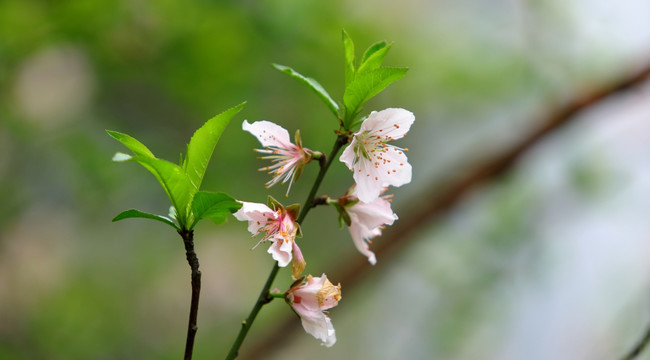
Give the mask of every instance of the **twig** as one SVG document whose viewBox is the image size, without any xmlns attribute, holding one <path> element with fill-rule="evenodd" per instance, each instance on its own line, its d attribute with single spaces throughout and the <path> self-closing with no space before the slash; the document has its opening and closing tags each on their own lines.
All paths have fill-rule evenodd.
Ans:
<svg viewBox="0 0 650 360">
<path fill-rule="evenodd" d="M 198 258 L 194 250 L 193 235 L 193 230 L 182 229 L 179 233 L 183 239 L 184 245 L 186 252 L 186 257 L 191 269 L 191 285 L 192 289 L 190 315 L 189 314 L 188 328 L 185 351 L 184 356 L 184 360 L 191 360 L 192 356 L 195 336 L 198 329 L 197 324 L 197 318 L 201 284 L 201 273 L 199 270 L 199 263 Z"/>
<path fill-rule="evenodd" d="M 415 231 L 425 224 L 429 224 L 439 216 L 459 203 L 466 194 L 509 170 L 519 157 L 547 136 L 573 120 L 577 114 L 599 103 L 605 99 L 628 89 L 641 83 L 650 77 L 650 62 L 642 70 L 617 82 L 596 91 L 578 96 L 553 112 L 541 122 L 540 126 L 504 152 L 467 172 L 465 176 L 451 182 L 441 193 L 438 189 L 442 188 L 439 182 L 432 183 L 426 194 L 419 195 L 417 199 L 432 199 L 426 202 L 414 200 L 408 214 L 400 217 L 400 221 L 386 230 L 381 241 L 376 242 L 373 251 L 382 260 L 379 264 L 384 265 L 392 258 L 390 255 L 406 245 Z M 296 330 L 297 326 L 293 319 L 287 319 L 284 323 L 275 325 L 272 331 L 249 352 L 249 359 L 255 359 L 290 338 L 289 333 Z M 333 274 L 332 278 L 339 279 L 348 289 L 354 288 L 354 284 L 362 279 L 370 268 L 365 258 L 360 257 L 338 273 Z"/>
<path fill-rule="evenodd" d="M 271 301 L 272 299 L 269 295 L 270 288 L 278 272 L 279 268 L 278 263 L 275 262 L 265 284 L 262 289 L 248 317 L 242 322 L 240 331 L 229 352 L 226 358 L 227 360 L 234 359 L 238 356 L 238 352 L 249 330 L 257 315 L 263 306 Z"/>
</svg>

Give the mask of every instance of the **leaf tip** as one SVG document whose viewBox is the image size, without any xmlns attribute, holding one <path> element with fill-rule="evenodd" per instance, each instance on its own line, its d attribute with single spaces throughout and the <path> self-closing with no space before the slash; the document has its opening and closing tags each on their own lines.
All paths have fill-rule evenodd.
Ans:
<svg viewBox="0 0 650 360">
<path fill-rule="evenodd" d="M 105 130 L 107 134 L 115 139 L 118 139 L 120 134 L 122 133 L 120 133 L 116 131 L 105 129 Z"/>
<path fill-rule="evenodd" d="M 290 71 L 288 66 L 287 68 L 287 66 L 275 63 L 272 63 L 272 66 L 276 69 L 282 72 L 286 72 Z"/>
</svg>

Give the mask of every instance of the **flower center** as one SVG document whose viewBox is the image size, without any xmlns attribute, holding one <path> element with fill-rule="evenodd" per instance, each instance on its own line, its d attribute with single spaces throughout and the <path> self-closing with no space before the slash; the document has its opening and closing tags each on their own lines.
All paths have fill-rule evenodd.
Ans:
<svg viewBox="0 0 650 360">
<path fill-rule="evenodd" d="M 358 142 L 354 150 L 358 160 L 361 156 L 362 157 L 370 161 L 377 151 L 381 152 L 386 146 L 386 140 L 382 139 L 380 136 L 371 134 L 368 130 L 356 136 L 358 141 Z"/>
</svg>

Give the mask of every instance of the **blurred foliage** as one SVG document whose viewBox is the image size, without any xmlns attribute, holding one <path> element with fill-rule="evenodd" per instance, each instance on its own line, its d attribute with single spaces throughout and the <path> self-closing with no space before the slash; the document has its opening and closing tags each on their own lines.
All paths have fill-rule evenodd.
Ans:
<svg viewBox="0 0 650 360">
<path fill-rule="evenodd" d="M 267 192 L 281 200 L 286 190 L 282 185 L 265 191 L 266 174 L 255 169 L 266 165 L 253 152 L 258 140 L 239 129 L 242 119 L 275 121 L 292 133 L 299 127 L 306 147 L 328 153 L 334 140 L 335 120 L 312 92 L 272 68 L 271 63 L 286 64 L 320 82 L 336 100 L 343 96 L 344 59 L 340 36 L 344 27 L 354 39 L 358 51 L 383 38 L 394 43 L 385 65 L 411 67 L 406 77 L 366 104 L 365 111 L 399 106 L 415 112 L 417 121 L 405 144 L 417 144 L 409 154 L 416 169 L 412 189 L 396 189 L 396 212 L 413 201 L 425 201 L 418 194 L 435 177 L 449 176 L 504 146 L 530 125 L 532 114 L 581 84 L 587 86 L 617 72 L 610 66 L 615 58 L 604 44 L 583 43 L 579 56 L 563 40 L 576 15 L 564 2 L 523 2 L 513 9 L 512 2 L 452 1 L 368 2 L 276 0 L 252 1 L 73 1 L 7 0 L 0 2 L 0 290 L 0 359 L 174 359 L 181 354 L 189 305 L 189 272 L 178 236 L 159 224 L 135 220 L 112 225 L 109 220 L 125 207 L 166 214 L 167 200 L 150 175 L 137 166 L 117 166 L 109 160 L 120 148 L 103 130 L 112 129 L 136 136 L 161 158 L 177 160 L 192 132 L 212 116 L 247 99 L 247 107 L 225 130 L 206 173 L 203 189 L 224 191 L 242 200 L 264 202 Z M 434 345 L 440 354 L 451 354 L 462 345 L 463 336 L 471 326 L 472 311 L 504 272 L 498 259 L 516 252 L 532 215 L 523 211 L 531 206 L 526 186 L 504 182 L 480 228 L 481 246 L 444 231 L 436 236 L 458 240 L 459 259 L 439 255 L 441 261 L 471 262 L 481 269 L 461 279 L 441 265 L 425 273 L 448 296 L 440 305 L 446 315 L 437 319 Z M 272 264 L 264 248 L 248 251 L 257 241 L 248 237 L 243 224 L 233 221 L 217 229 L 205 223 L 197 227 L 197 250 L 204 278 L 195 358 L 219 357 L 229 345 Z M 307 259 L 307 272 L 326 272 L 359 257 L 346 230 L 336 229 L 336 213 L 319 207 L 306 220 L 301 248 Z M 595 159 L 576 167 L 573 179 L 586 193 L 599 190 L 602 165 Z M 352 182 L 345 166 L 333 166 L 321 191 L 338 197 Z M 253 329 L 251 338 L 292 313 L 281 303 L 268 305 Z M 312 165 L 293 187 L 287 203 L 301 203 L 317 170 Z M 287 272 L 274 285 L 281 289 L 291 283 Z M 364 303 L 357 300 L 354 310 L 370 312 Z"/>
</svg>

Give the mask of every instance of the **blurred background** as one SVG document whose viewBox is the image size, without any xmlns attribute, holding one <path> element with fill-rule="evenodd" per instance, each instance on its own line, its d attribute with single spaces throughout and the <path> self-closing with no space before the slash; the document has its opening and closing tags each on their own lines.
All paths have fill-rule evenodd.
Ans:
<svg viewBox="0 0 650 360">
<path fill-rule="evenodd" d="M 366 111 L 395 107 L 410 109 L 417 118 L 410 134 L 398 144 L 408 148 L 414 172 L 412 184 L 394 189 L 394 210 L 401 218 L 376 244 L 405 232 L 398 249 L 381 254 L 373 269 L 355 249 L 346 229 L 337 229 L 336 215 L 330 208 L 316 208 L 305 221 L 300 245 L 308 263 L 306 273 L 326 273 L 343 287 L 343 301 L 330 312 L 339 342 L 329 350 L 301 330 L 298 319 L 280 300 L 265 306 L 241 350 L 242 358 L 285 359 L 617 359 L 630 349 L 650 322 L 650 241 L 648 217 L 650 202 L 650 83 L 640 83 L 582 111 L 525 152 L 508 172 L 466 192 L 443 213 L 408 230 L 399 226 L 431 200 L 427 194 L 507 150 L 572 99 L 605 88 L 650 63 L 650 3 L 645 0 L 562 0 L 307 1 L 287 0 L 243 1 L 61 1 L 3 0 L 0 9 L 0 359 L 179 359 L 183 353 L 190 296 L 189 270 L 180 237 L 161 224 L 143 220 L 109 221 L 128 207 L 166 215 L 169 202 L 153 177 L 136 164 L 115 164 L 109 159 L 123 147 L 104 133 L 106 128 L 130 134 L 149 146 L 158 157 L 175 161 L 196 128 L 209 118 L 247 99 L 248 105 L 229 125 L 217 146 L 203 184 L 205 190 L 224 191 L 246 201 L 265 202 L 267 174 L 256 170 L 265 165 L 252 150 L 259 143 L 241 128 L 241 121 L 271 120 L 293 132 L 300 128 L 306 148 L 328 152 L 334 140 L 335 120 L 316 95 L 271 67 L 271 63 L 286 64 L 317 80 L 338 100 L 343 92 L 342 28 L 354 38 L 358 54 L 379 39 L 395 42 L 384 65 L 410 67 L 409 74 L 366 105 Z M 204 221 L 195 231 L 203 281 L 195 359 L 224 357 L 273 264 L 264 247 L 249 251 L 258 240 L 250 238 L 245 225 L 232 219 L 220 227 Z M 338 197 L 353 183 L 347 168 L 336 162 L 320 191 Z M 294 186 L 286 203 L 302 202 L 318 169 L 312 165 Z M 355 264 L 362 264 L 363 274 L 350 280 L 333 278 Z M 285 290 L 291 279 L 285 268 L 273 286 Z M 269 193 L 281 200 L 287 188 L 276 185 Z"/>
</svg>

